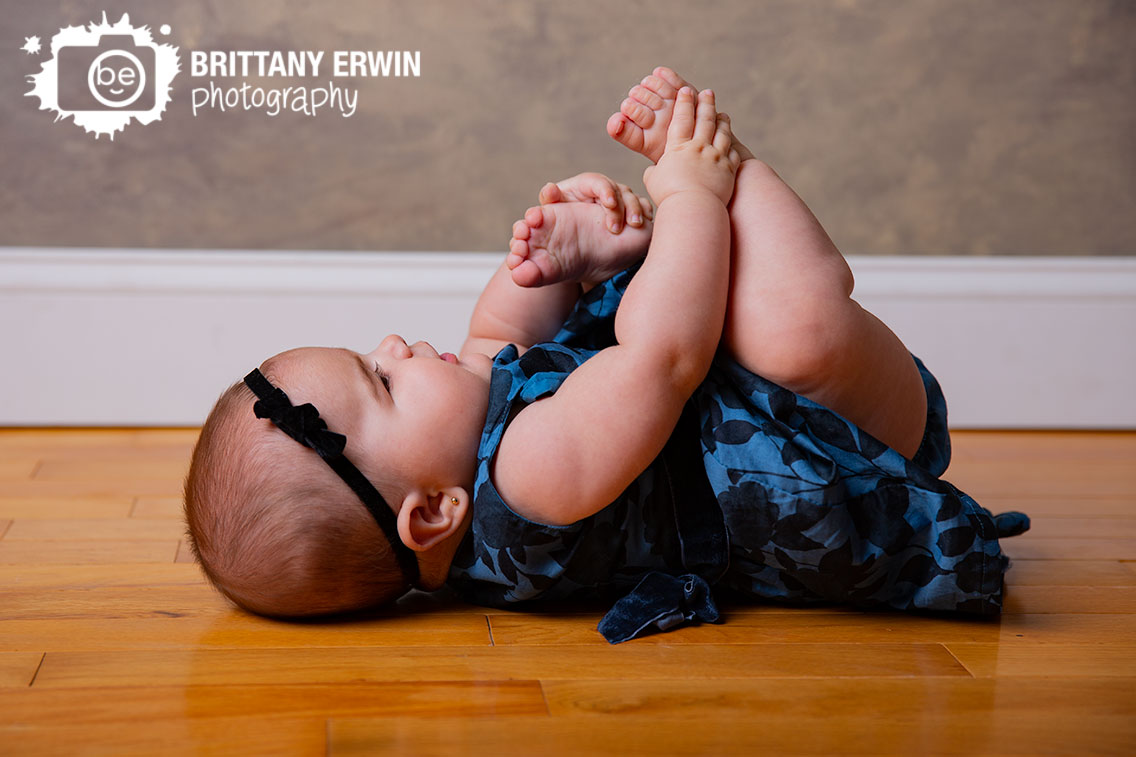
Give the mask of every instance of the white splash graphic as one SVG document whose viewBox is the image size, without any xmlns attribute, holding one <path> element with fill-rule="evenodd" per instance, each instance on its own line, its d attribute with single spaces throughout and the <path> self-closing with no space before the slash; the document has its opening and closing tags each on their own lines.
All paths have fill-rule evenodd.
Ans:
<svg viewBox="0 0 1136 757">
<path fill-rule="evenodd" d="M 42 64 L 41 72 L 28 77 L 34 88 L 25 95 L 39 97 L 41 110 L 55 110 L 57 122 L 71 116 L 75 123 L 97 137 L 106 133 L 113 140 L 116 132 L 123 131 L 133 118 L 143 125 L 159 120 L 170 100 L 170 85 L 180 69 L 177 47 L 167 44 L 155 44 L 149 27 L 132 27 L 126 14 L 115 24 L 108 23 L 105 11 L 101 23 L 62 28 L 51 40 L 52 59 Z"/>
<path fill-rule="evenodd" d="M 38 36 L 33 36 L 25 38 L 25 44 L 20 49 L 29 54 L 38 54 L 41 49 L 41 44 Z"/>
</svg>

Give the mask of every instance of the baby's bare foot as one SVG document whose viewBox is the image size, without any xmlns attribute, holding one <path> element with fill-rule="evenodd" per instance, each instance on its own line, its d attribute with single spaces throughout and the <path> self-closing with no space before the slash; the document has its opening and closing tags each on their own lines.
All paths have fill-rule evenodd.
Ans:
<svg viewBox="0 0 1136 757">
<path fill-rule="evenodd" d="M 695 87 L 670 68 L 660 66 L 629 91 L 629 96 L 621 103 L 620 112 L 613 114 L 607 123 L 607 131 L 611 137 L 625 146 L 657 162 L 663 153 L 668 129 L 671 121 L 678 92 L 684 86 Z M 734 137 L 732 146 L 737 149 L 742 160 L 752 158 L 753 154 Z"/>
<path fill-rule="evenodd" d="M 555 204 L 529 208 L 524 218 L 515 223 L 506 264 L 511 271 L 514 282 L 522 287 L 539 287 L 563 281 L 596 283 L 606 279 L 631 265 L 646 254 L 650 242 L 653 223 L 648 219 L 639 227 L 625 226 L 619 234 L 610 233 L 605 224 L 606 213 L 602 205 L 586 202 L 559 202 Z"/>
</svg>

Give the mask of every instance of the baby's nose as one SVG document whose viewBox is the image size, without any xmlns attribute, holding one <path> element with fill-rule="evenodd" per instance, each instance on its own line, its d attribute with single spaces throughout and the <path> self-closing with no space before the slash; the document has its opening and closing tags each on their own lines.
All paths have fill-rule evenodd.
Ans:
<svg viewBox="0 0 1136 757">
<path fill-rule="evenodd" d="M 396 334 L 391 334 L 384 338 L 372 354 L 383 353 L 389 354 L 397 358 L 410 357 L 411 351 L 402 337 Z"/>
<path fill-rule="evenodd" d="M 425 353 L 427 356 L 438 357 L 437 351 L 428 343 L 424 341 L 418 341 L 410 349 L 413 354 L 420 354 Z"/>
</svg>

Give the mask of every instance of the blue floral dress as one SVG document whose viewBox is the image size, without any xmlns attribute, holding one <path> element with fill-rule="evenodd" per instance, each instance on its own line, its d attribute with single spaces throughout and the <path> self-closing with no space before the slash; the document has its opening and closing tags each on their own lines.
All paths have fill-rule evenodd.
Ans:
<svg viewBox="0 0 1136 757">
<path fill-rule="evenodd" d="M 926 432 L 911 461 L 831 410 L 746 370 L 722 350 L 686 407 L 663 453 L 608 507 L 570 526 L 539 525 L 513 512 L 494 487 L 488 471 L 509 421 L 526 405 L 553 394 L 574 369 L 615 341 L 613 317 L 636 267 L 620 273 L 582 297 L 554 341 L 533 346 L 523 356 L 510 344 L 494 360 L 487 417 L 481 438 L 471 526 L 454 559 L 448 582 L 462 598 L 481 605 L 519 609 L 541 602 L 600 597 L 617 600 L 598 628 L 613 643 L 694 621 L 719 621 L 714 592 L 722 588 L 754 598 L 794 604 L 841 602 L 864 608 L 943 611 L 993 616 L 1001 611 L 1004 572 L 1009 566 L 997 539 L 1027 530 L 1029 519 L 1018 512 L 994 516 L 940 477 L 951 459 L 945 400 L 936 379 L 915 356 L 929 398 Z"/>
</svg>

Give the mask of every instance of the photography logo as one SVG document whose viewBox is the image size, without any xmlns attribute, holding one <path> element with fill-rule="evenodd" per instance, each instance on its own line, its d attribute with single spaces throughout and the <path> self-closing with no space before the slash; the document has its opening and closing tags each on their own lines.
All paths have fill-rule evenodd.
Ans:
<svg viewBox="0 0 1136 757">
<path fill-rule="evenodd" d="M 116 132 L 124 130 L 132 119 L 144 125 L 159 120 L 170 100 L 170 85 L 180 70 L 178 48 L 167 44 L 156 44 L 148 27 L 133 28 L 126 14 L 115 24 L 109 24 L 104 11 L 102 22 L 62 29 L 51 39 L 50 48 L 53 57 L 41 65 L 41 72 L 28 77 L 34 88 L 25 95 L 39 97 L 41 110 L 55 110 L 57 122 L 70 116 L 76 124 L 98 137 L 104 133 L 113 139 Z M 28 37 L 22 49 L 32 55 L 39 50 L 39 38 Z M 160 31 L 167 35 L 171 29 L 165 24 Z"/>
</svg>

